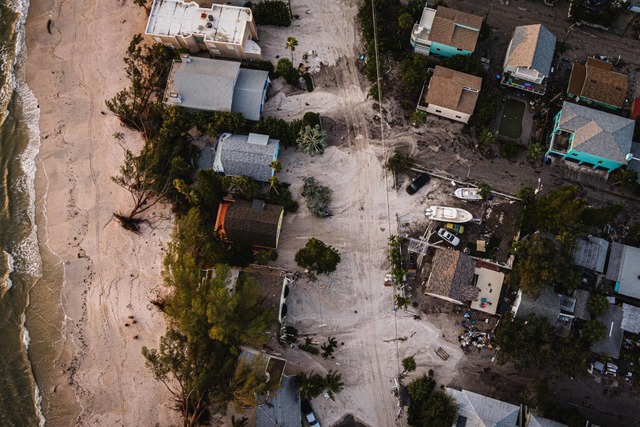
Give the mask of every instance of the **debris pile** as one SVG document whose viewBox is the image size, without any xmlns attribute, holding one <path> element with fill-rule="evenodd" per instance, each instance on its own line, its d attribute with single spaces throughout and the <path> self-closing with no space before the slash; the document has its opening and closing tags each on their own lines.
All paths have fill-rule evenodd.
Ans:
<svg viewBox="0 0 640 427">
<path fill-rule="evenodd" d="M 476 347 L 480 352 L 482 348 L 492 349 L 493 345 L 491 341 L 491 337 L 489 333 L 483 332 L 474 331 L 473 329 L 466 329 L 464 333 L 458 337 L 460 344 L 461 348 L 465 351 L 471 351 L 471 347 Z"/>
</svg>

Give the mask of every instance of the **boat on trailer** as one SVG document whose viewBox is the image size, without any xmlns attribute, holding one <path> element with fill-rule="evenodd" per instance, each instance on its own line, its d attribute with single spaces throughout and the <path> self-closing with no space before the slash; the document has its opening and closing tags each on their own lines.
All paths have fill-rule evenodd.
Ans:
<svg viewBox="0 0 640 427">
<path fill-rule="evenodd" d="M 473 219 L 473 215 L 467 211 L 462 209 L 449 207 L 439 206 L 432 206 L 427 209 L 425 213 L 428 218 L 435 220 L 444 222 L 457 223 L 465 223 L 470 221 Z"/>
<path fill-rule="evenodd" d="M 479 193 L 479 188 L 459 188 L 454 191 L 454 196 L 460 199 L 470 201 L 476 201 L 483 200 L 483 197 Z"/>
</svg>

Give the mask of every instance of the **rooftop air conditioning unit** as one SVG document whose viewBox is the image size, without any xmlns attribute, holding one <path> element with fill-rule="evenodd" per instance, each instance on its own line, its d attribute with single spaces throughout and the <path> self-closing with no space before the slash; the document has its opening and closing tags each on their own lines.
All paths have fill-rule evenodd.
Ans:
<svg viewBox="0 0 640 427">
<path fill-rule="evenodd" d="M 169 101 L 176 103 L 181 103 L 181 98 L 180 94 L 176 92 L 173 92 L 169 94 Z"/>
<path fill-rule="evenodd" d="M 181 53 L 180 56 L 181 60 L 188 63 L 191 62 L 191 58 L 189 54 L 187 53 Z"/>
<path fill-rule="evenodd" d="M 208 15 L 208 21 L 213 21 L 214 19 L 213 15 Z"/>
</svg>

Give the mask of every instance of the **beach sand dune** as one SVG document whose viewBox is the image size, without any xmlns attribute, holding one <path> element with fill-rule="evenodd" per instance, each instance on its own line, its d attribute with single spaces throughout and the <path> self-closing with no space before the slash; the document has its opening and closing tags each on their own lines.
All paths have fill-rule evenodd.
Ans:
<svg viewBox="0 0 640 427">
<path fill-rule="evenodd" d="M 144 363 L 141 346 L 155 347 L 166 325 L 162 315 L 148 303 L 162 290 L 160 273 L 163 248 L 170 236 L 172 226 L 168 212 L 157 211 L 140 237 L 125 231 L 113 220 L 112 212 L 130 209 L 130 195 L 112 183 L 110 177 L 116 174 L 123 158 L 123 149 L 112 135 L 117 131 L 125 134 L 122 144 L 135 152 L 140 149 L 142 142 L 139 135 L 122 128 L 117 119 L 106 109 L 104 101 L 128 85 L 122 59 L 133 34 L 143 31 L 146 18 L 144 10 L 127 1 L 86 2 L 38 0 L 32 2 L 27 25 L 28 49 L 27 79 L 38 100 L 41 110 L 40 125 L 42 144 L 38 159 L 37 187 L 39 215 L 39 237 L 44 254 L 63 267 L 62 299 L 67 317 L 65 349 L 60 352 L 70 356 L 61 358 L 55 368 L 61 378 L 41 378 L 50 387 L 43 386 L 45 417 L 51 408 L 46 405 L 62 396 L 79 399 L 80 425 L 176 425 L 178 416 L 171 410 L 172 398 L 162 384 L 154 380 Z M 56 417 L 52 424 L 73 424 Z M 51 33 L 46 30 L 49 20 Z"/>
</svg>

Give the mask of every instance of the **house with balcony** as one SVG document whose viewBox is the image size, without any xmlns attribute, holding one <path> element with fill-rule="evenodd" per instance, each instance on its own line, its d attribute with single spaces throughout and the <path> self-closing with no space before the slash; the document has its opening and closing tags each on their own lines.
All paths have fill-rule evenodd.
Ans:
<svg viewBox="0 0 640 427">
<path fill-rule="evenodd" d="M 572 69 L 570 80 L 567 90 L 568 97 L 573 98 L 578 102 L 593 104 L 613 110 L 617 110 L 623 107 L 628 87 L 628 79 L 626 75 L 612 71 L 613 64 L 609 62 L 604 61 L 594 58 L 588 58 L 585 64 L 574 63 Z"/>
<path fill-rule="evenodd" d="M 546 155 L 559 156 L 563 159 L 590 165 L 595 169 L 600 167 L 610 173 L 622 166 L 627 165 L 631 148 L 635 122 L 633 120 L 565 101 L 562 108 L 554 119 L 554 127 L 550 137 L 550 145 Z"/>
<path fill-rule="evenodd" d="M 450 57 L 458 55 L 471 55 L 475 49 L 483 21 L 483 17 L 441 6 L 434 10 L 425 5 L 420 21 L 413 26 L 410 42 L 415 52 L 425 55 L 436 55 L 446 57 Z"/>
<path fill-rule="evenodd" d="M 449 69 L 441 66 L 436 66 L 431 78 L 425 88 L 423 88 L 417 108 L 422 111 L 464 123 L 468 122 L 475 109 L 482 83 L 482 79 L 479 77 Z"/>
<path fill-rule="evenodd" d="M 180 59 L 173 62 L 169 75 L 163 99 L 163 104 L 203 111 L 229 112 L 240 113 L 246 119 L 256 121 L 261 117 L 268 87 L 270 81 L 267 71 L 240 68 L 240 62 L 194 57 L 184 54 Z"/>
<path fill-rule="evenodd" d="M 184 2 L 180 0 L 154 0 L 150 11 L 145 33 L 146 38 L 152 43 L 159 43 L 176 48 L 186 48 L 193 54 L 207 50 L 212 57 L 222 57 L 238 59 L 261 59 L 261 50 L 256 42 L 258 38 L 257 27 L 250 8 L 234 6 L 225 4 L 213 4 L 209 7 L 202 7 L 195 2 Z"/>
<path fill-rule="evenodd" d="M 503 69 L 501 84 L 543 96 L 546 90 L 546 80 L 550 74 L 557 40 L 555 36 L 541 24 L 516 27 L 508 48 Z"/>
</svg>

